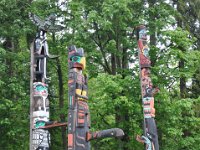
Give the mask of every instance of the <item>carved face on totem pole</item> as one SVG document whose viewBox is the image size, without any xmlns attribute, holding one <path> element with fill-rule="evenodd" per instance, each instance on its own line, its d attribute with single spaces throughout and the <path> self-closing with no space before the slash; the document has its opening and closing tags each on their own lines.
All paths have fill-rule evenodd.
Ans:
<svg viewBox="0 0 200 150">
<path fill-rule="evenodd" d="M 82 48 L 78 48 L 78 50 L 75 46 L 71 46 L 69 50 L 68 62 L 69 64 L 69 69 L 74 68 L 78 68 L 82 70 L 84 70 L 86 66 L 86 60 L 84 56 L 84 50 Z"/>
<path fill-rule="evenodd" d="M 34 95 L 33 106 L 33 119 L 34 117 L 33 121 L 35 127 L 36 125 L 36 124 L 40 122 L 44 122 L 48 121 L 49 117 L 49 101 L 47 97 L 48 97 L 48 92 L 47 85 L 41 82 L 35 82 L 33 86 L 34 90 L 33 95 Z"/>
</svg>

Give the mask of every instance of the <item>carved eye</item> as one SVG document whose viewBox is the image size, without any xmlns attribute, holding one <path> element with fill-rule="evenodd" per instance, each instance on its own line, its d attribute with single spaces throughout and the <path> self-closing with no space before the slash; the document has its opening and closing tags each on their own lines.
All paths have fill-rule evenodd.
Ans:
<svg viewBox="0 0 200 150">
<path fill-rule="evenodd" d="M 41 85 L 37 85 L 36 87 L 36 91 L 40 92 L 44 91 L 45 93 L 47 90 L 47 88 L 45 86 Z"/>
<path fill-rule="evenodd" d="M 35 128 L 39 128 L 40 127 L 45 126 L 45 122 L 43 121 L 38 121 L 37 123 L 36 121 Z"/>
<path fill-rule="evenodd" d="M 73 56 L 71 59 L 72 62 L 80 62 L 81 58 L 80 56 Z"/>
<path fill-rule="evenodd" d="M 36 90 L 39 91 L 41 91 L 45 88 L 41 85 L 37 85 L 39 86 L 36 86 Z"/>
</svg>

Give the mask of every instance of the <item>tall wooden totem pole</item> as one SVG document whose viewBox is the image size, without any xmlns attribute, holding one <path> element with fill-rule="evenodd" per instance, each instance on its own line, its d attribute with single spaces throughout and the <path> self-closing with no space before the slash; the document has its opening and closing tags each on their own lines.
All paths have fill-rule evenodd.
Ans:
<svg viewBox="0 0 200 150">
<path fill-rule="evenodd" d="M 151 62 L 149 56 L 149 48 L 147 44 L 147 42 L 146 27 L 142 25 L 137 28 L 137 36 L 139 53 L 139 57 L 140 75 L 141 90 L 142 96 L 142 100 L 144 117 L 143 128 L 144 133 L 142 137 L 138 136 L 137 139 L 137 140 L 143 143 L 145 143 L 145 150 L 159 150 L 159 145 L 158 140 L 157 129 L 156 124 L 154 119 L 155 115 L 154 100 L 154 94 L 159 91 L 158 90 L 156 87 L 154 90 L 153 85 L 150 76 L 150 72 Z"/>
<path fill-rule="evenodd" d="M 69 105 L 68 112 L 68 150 L 90 150 L 90 143 L 89 141 L 93 139 L 109 137 L 116 137 L 121 138 L 124 134 L 122 130 L 118 128 L 115 128 L 101 131 L 91 132 L 89 131 L 90 127 L 90 116 L 88 104 L 87 78 L 83 73 L 84 68 L 85 70 L 86 64 L 86 60 L 84 56 L 84 52 L 82 48 L 78 48 L 78 49 L 74 46 L 70 46 L 68 50 L 68 65 L 69 69 L 68 84 L 68 107 Z"/>
<path fill-rule="evenodd" d="M 44 20 L 45 21 L 42 20 L 37 16 L 33 14 L 30 14 L 30 18 L 33 23 L 37 25 L 38 29 L 35 40 L 34 40 L 31 51 L 32 68 L 31 71 L 31 86 L 30 90 L 31 94 L 31 105 L 30 112 L 31 116 L 30 120 L 30 150 L 49 150 L 50 144 L 50 134 L 46 125 L 49 124 L 49 109 L 48 88 L 48 84 L 49 78 L 47 78 L 47 58 L 55 58 L 59 56 L 50 55 L 49 52 L 46 33 L 48 32 L 46 31 L 54 31 L 59 30 L 58 25 L 57 27 L 53 26 L 51 22 L 55 20 L 55 16 L 51 15 Z"/>
</svg>

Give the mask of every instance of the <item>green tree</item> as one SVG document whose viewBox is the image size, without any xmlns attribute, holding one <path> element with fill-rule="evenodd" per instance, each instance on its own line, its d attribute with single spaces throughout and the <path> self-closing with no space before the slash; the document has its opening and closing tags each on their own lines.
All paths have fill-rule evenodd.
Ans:
<svg viewBox="0 0 200 150">
<path fill-rule="evenodd" d="M 87 69 L 85 73 L 89 75 L 89 103 L 91 115 L 92 127 L 92 131 L 115 127 L 120 127 L 127 133 L 123 140 L 105 139 L 92 142 L 92 149 L 111 149 L 142 149 L 143 145 L 135 141 L 135 135 L 142 133 L 142 123 L 143 119 L 141 101 L 139 79 L 139 71 L 137 55 L 137 45 L 133 29 L 135 27 L 141 23 L 147 23 L 150 37 L 150 53 L 152 64 L 151 72 L 152 76 L 153 84 L 159 87 L 161 91 L 155 98 L 156 115 L 156 119 L 158 127 L 160 150 L 171 150 L 190 149 L 197 150 L 199 147 L 199 107 L 199 89 L 200 85 L 199 70 L 200 57 L 199 50 L 200 44 L 199 29 L 199 0 L 188 1 L 176 0 L 165 1 L 151 0 L 146 1 L 132 0 L 95 0 L 91 1 L 85 0 L 75 0 L 67 2 L 63 10 L 57 4 L 55 0 L 36 0 L 38 1 L 26 0 L 17 1 L 11 0 L 2 0 L 0 3 L 0 18 L 1 22 L 0 31 L 0 98 L 0 149 L 28 149 L 29 123 L 29 46 L 35 35 L 37 28 L 30 21 L 28 17 L 28 12 L 34 13 L 43 19 L 52 13 L 56 13 L 65 26 L 65 28 L 62 32 L 55 34 L 48 34 L 48 40 L 51 53 L 60 55 L 59 59 L 52 61 L 48 61 L 48 76 L 52 78 L 49 84 L 51 107 L 51 120 L 66 120 L 67 116 L 67 51 L 66 47 L 74 43 L 78 47 L 83 47 L 87 54 Z M 64 129 L 51 129 L 51 147 L 55 150 L 65 149 L 66 142 Z M 180 27 L 175 29 L 176 26 Z"/>
<path fill-rule="evenodd" d="M 0 18 L 1 22 L 0 31 L 1 35 L 0 36 L 1 41 L 0 44 L 0 55 L 1 69 L 0 73 L 1 89 L 0 95 L 1 99 L 0 112 L 0 116 L 1 120 L 0 125 L 1 130 L 0 145 L 1 149 L 28 149 L 28 140 L 24 141 L 24 139 L 28 139 L 29 133 L 28 125 L 29 121 L 29 73 L 29 55 L 27 39 L 27 32 L 31 31 L 29 28 L 27 20 L 28 18 L 27 10 L 28 2 L 24 0 L 25 1 L 17 1 L 9 0 L 7 1 L 0 1 L 0 9 L 1 13 Z"/>
</svg>

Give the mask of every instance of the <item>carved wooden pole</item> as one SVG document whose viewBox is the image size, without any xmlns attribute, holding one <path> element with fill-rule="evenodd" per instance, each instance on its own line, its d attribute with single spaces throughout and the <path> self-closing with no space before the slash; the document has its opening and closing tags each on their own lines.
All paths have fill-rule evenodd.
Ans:
<svg viewBox="0 0 200 150">
<path fill-rule="evenodd" d="M 33 106 L 33 87 L 34 71 L 34 43 L 31 43 L 30 52 L 31 61 L 30 64 L 30 124 L 29 139 L 29 150 L 32 150 L 33 148 L 33 141 L 32 143 L 33 139 L 33 130 L 32 132 L 33 118 L 32 120 L 33 116 L 33 108 L 32 110 Z"/>
<path fill-rule="evenodd" d="M 30 89 L 31 95 L 30 118 L 31 116 L 30 127 L 30 150 L 49 150 L 50 144 L 50 134 L 47 128 L 45 128 L 46 124 L 49 123 L 49 107 L 48 90 L 48 86 L 47 81 L 49 80 L 47 77 L 47 57 L 50 58 L 55 58 L 58 56 L 53 56 L 49 54 L 49 52 L 46 34 L 48 30 L 54 30 L 57 28 L 52 28 L 51 23 L 52 20 L 56 18 L 52 14 L 43 21 L 37 16 L 33 14 L 30 14 L 30 18 L 32 22 L 38 26 L 38 31 L 32 47 L 31 50 L 31 82 L 30 80 L 31 85 Z"/>
<path fill-rule="evenodd" d="M 68 66 L 69 70 L 68 81 L 68 150 L 90 150 L 90 143 L 89 141 L 94 139 L 110 137 L 116 137 L 121 138 L 124 134 L 122 130 L 117 128 L 110 129 L 101 131 L 91 132 L 89 131 L 90 127 L 90 116 L 88 104 L 87 77 L 83 74 L 83 70 L 84 70 L 86 66 L 86 62 L 83 49 L 82 48 L 78 48 L 78 49 L 74 46 L 70 46 L 68 50 Z"/>
<path fill-rule="evenodd" d="M 69 71 L 68 80 L 68 104 L 69 108 L 68 111 L 68 150 L 89 150 L 90 148 L 90 143 L 86 141 L 86 133 L 89 132 L 90 124 L 90 117 L 88 105 L 87 100 L 88 102 L 87 85 L 87 80 L 86 76 L 84 76 L 82 72 L 85 68 L 86 67 L 86 63 L 83 49 L 79 48 L 77 50 L 75 46 L 70 46 L 68 52 L 68 67 Z"/>
<path fill-rule="evenodd" d="M 150 72 L 151 62 L 149 56 L 149 48 L 147 44 L 146 26 L 142 25 L 137 28 L 137 35 L 139 55 L 140 76 L 141 91 L 142 95 L 142 99 L 144 118 L 143 127 L 144 135 L 140 137 L 139 135 L 137 138 L 137 140 L 143 143 L 145 143 L 145 150 L 159 150 L 158 137 L 157 133 L 157 129 L 154 117 L 155 117 L 154 98 L 154 94 L 158 92 L 158 88 L 154 89 L 153 86 L 150 76 Z"/>
</svg>

